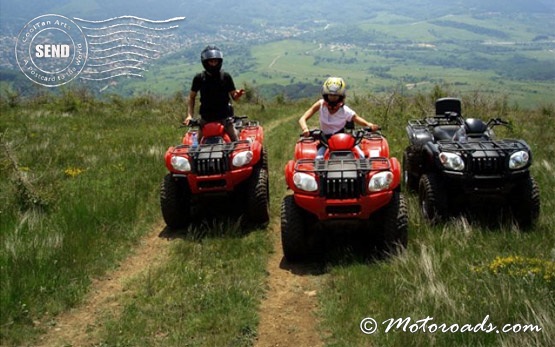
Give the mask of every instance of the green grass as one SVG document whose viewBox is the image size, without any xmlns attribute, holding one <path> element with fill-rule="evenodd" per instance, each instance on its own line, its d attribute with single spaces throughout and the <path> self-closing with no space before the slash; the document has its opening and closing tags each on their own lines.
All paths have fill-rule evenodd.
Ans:
<svg viewBox="0 0 555 347">
<path fill-rule="evenodd" d="M 235 228 L 222 224 L 220 234 L 214 234 L 214 227 L 208 237 L 197 238 L 190 236 L 172 243 L 169 256 L 162 266 L 150 270 L 129 283 L 128 286 L 135 294 L 122 300 L 123 308 L 121 315 L 105 318 L 105 329 L 101 337 L 102 345 L 111 346 L 125 345 L 134 346 L 248 346 L 256 334 L 258 302 L 264 293 L 265 264 L 264 260 L 269 251 L 269 245 L 265 231 L 258 231 L 245 235 Z"/>
<path fill-rule="evenodd" d="M 505 98 L 496 98 L 487 93 L 471 93 L 435 85 L 427 92 L 409 96 L 393 89 L 384 96 L 351 93 L 347 103 L 365 118 L 381 125 L 395 157 L 400 158 L 407 143 L 404 127 L 409 118 L 418 118 L 431 111 L 435 98 L 448 95 L 463 97 L 463 114 L 480 117 L 501 116 L 509 119 L 515 126 L 499 133 L 527 140 L 534 153 L 533 173 L 541 189 L 542 212 L 537 227 L 526 234 L 508 225 L 488 227 L 459 218 L 433 228 L 420 217 L 416 196 L 409 195 L 409 248 L 402 256 L 383 261 L 370 262 L 347 252 L 321 264 L 323 276 L 318 280 L 318 328 L 327 346 L 383 345 L 440 346 L 548 346 L 554 343 L 555 284 L 552 277 L 555 243 L 555 202 L 549 189 L 555 185 L 552 135 L 555 130 L 553 105 L 545 101 L 528 110 Z M 79 305 L 91 285 L 91 280 L 115 268 L 137 244 L 138 240 L 160 221 L 158 188 L 165 171 L 162 157 L 167 147 L 180 141 L 181 131 L 177 127 L 185 109 L 182 98 L 143 96 L 127 99 L 113 96 L 99 101 L 82 91 L 66 90 L 60 97 L 46 95 L 11 107 L 2 99 L 0 125 L 2 136 L 0 195 L 0 345 L 21 345 L 38 338 L 45 331 L 44 324 L 35 324 Z M 104 313 L 95 334 L 99 346 L 251 346 L 257 333 L 258 306 L 266 293 L 266 261 L 273 248 L 266 228 L 243 233 L 234 221 L 223 221 L 193 229 L 168 243 L 169 255 L 161 264 L 149 267 L 126 283 L 119 313 Z M 278 223 L 281 200 L 286 192 L 282 168 L 293 155 L 293 147 L 300 130 L 296 120 L 314 100 L 293 102 L 238 103 L 236 112 L 261 121 L 266 130 L 265 142 L 270 154 L 271 223 Z M 469 333 L 408 333 L 401 330 L 367 335 L 360 333 L 359 322 L 367 316 L 382 322 L 390 318 L 434 319 L 436 323 L 478 324 L 488 315 L 493 324 L 538 324 L 543 330 L 538 333 L 501 334 Z"/>
<path fill-rule="evenodd" d="M 1 128 L 3 146 L 1 160 L 2 169 L 1 220 L 0 224 L 2 244 L 0 260 L 2 283 L 0 297 L 2 311 L 1 340 L 21 343 L 37 333 L 33 327 L 33 319 L 47 313 L 55 315 L 79 303 L 92 278 L 115 266 L 158 217 L 156 206 L 157 187 L 156 180 L 163 172 L 159 161 L 166 145 L 158 139 L 169 136 L 171 117 L 159 109 L 145 108 L 144 104 L 153 101 L 148 98 L 125 101 L 119 99 L 106 103 L 91 99 L 84 99 L 68 92 L 64 97 L 36 105 L 29 105 L 8 109 L 3 106 Z M 40 199 L 40 204 L 30 200 L 28 190 Z M 25 188 L 20 184 L 22 180 L 28 183 Z"/>
</svg>

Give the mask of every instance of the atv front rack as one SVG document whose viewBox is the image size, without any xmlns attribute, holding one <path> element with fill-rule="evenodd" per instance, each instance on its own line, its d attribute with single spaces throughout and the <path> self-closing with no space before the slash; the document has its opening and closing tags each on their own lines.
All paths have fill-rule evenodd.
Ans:
<svg viewBox="0 0 555 347">
<path fill-rule="evenodd" d="M 526 143 L 520 140 L 504 139 L 505 140 L 471 141 L 466 142 L 444 141 L 438 141 L 438 150 L 441 152 L 454 152 L 460 154 L 463 158 L 466 164 L 465 171 L 477 175 L 486 175 L 501 174 L 508 170 L 508 161 L 511 154 L 517 151 L 522 150 L 528 151 L 529 149 Z"/>
<path fill-rule="evenodd" d="M 300 172 L 308 172 L 323 173 L 347 171 L 360 171 L 366 173 L 370 171 L 381 171 L 390 169 L 390 164 L 388 158 L 378 157 L 373 158 L 366 158 L 362 159 L 346 158 L 323 160 L 311 159 L 301 159 L 296 162 L 295 171 Z"/>
<path fill-rule="evenodd" d="M 175 148 L 178 149 L 187 149 L 191 162 L 191 168 L 193 173 L 203 176 L 206 175 L 216 175 L 224 173 L 231 170 L 229 158 L 232 152 L 248 150 L 250 147 L 250 141 L 244 140 L 240 140 L 234 142 L 210 144 L 200 144 L 195 147 L 188 145 L 181 145 Z"/>
<path fill-rule="evenodd" d="M 500 151 L 505 152 L 512 153 L 519 150 L 528 150 L 528 147 L 524 141 L 512 139 L 494 140 L 485 140 L 481 139 L 478 141 L 469 141 L 465 142 L 455 141 L 438 141 L 438 148 L 440 151 L 451 152 L 461 152 L 459 153 L 480 151 L 493 152 L 499 153 Z"/>
<path fill-rule="evenodd" d="M 390 169 L 390 164 L 387 158 L 356 159 L 351 158 L 347 159 L 338 159 L 320 160 L 302 159 L 296 162 L 295 171 L 300 172 L 311 172 L 317 174 L 319 179 L 320 195 L 332 199 L 344 199 L 357 198 L 366 192 L 366 176 L 369 171 L 381 171 Z"/>
</svg>

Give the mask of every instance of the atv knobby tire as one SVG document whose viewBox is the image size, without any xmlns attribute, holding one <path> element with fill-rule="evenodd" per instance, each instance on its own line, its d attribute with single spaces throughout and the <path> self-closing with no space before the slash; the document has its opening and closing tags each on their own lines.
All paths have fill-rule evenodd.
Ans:
<svg viewBox="0 0 555 347">
<path fill-rule="evenodd" d="M 519 180 L 511 192 L 510 200 L 511 210 L 514 218 L 521 229 L 528 229 L 533 226 L 539 217 L 540 209 L 540 194 L 538 186 L 534 179 L 529 175 L 525 175 L 527 176 Z"/>
<path fill-rule="evenodd" d="M 266 148 L 262 148 L 261 155 L 261 165 L 262 169 L 268 171 L 269 165 L 268 154 Z"/>
<path fill-rule="evenodd" d="M 246 215 L 248 222 L 255 224 L 263 224 L 268 223 L 270 217 L 269 214 L 269 186 L 268 171 L 259 167 L 255 167 L 247 185 Z"/>
<path fill-rule="evenodd" d="M 177 181 L 173 178 L 171 174 L 167 174 L 164 178 L 160 190 L 160 200 L 162 215 L 168 227 L 173 229 L 184 228 L 190 223 L 190 192 L 179 185 Z"/>
<path fill-rule="evenodd" d="M 419 184 L 419 200 L 422 213 L 426 219 L 434 223 L 439 222 L 446 219 L 448 213 L 447 198 L 444 186 L 439 178 L 434 174 L 424 174 L 421 178 Z"/>
<path fill-rule="evenodd" d="M 383 251 L 387 254 L 393 255 L 401 252 L 407 247 L 408 241 L 408 208 L 403 195 L 398 191 L 394 191 L 392 198 L 389 204 L 382 209 L 383 224 L 382 229 Z"/>
<path fill-rule="evenodd" d="M 403 154 L 402 164 L 403 172 L 402 170 L 403 178 L 403 182 L 405 186 L 409 192 L 414 192 L 418 191 L 419 185 L 419 178 L 418 173 L 414 173 L 415 167 L 415 159 L 416 154 L 411 151 L 410 147 L 408 147 Z"/>
<path fill-rule="evenodd" d="M 292 195 L 288 195 L 283 200 L 281 208 L 281 236 L 283 252 L 286 259 L 291 262 L 300 261 L 307 257 L 309 253 L 309 249 L 306 235 L 304 219 L 304 214 L 301 208 L 297 206 Z"/>
</svg>

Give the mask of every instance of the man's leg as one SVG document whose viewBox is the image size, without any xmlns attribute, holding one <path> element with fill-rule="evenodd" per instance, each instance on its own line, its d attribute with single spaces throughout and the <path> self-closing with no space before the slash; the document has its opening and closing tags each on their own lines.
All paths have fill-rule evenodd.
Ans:
<svg viewBox="0 0 555 347">
<path fill-rule="evenodd" d="M 199 121 L 199 128 L 197 134 L 197 136 L 199 144 L 201 143 L 202 138 L 203 134 L 202 133 L 202 129 L 207 123 L 204 119 L 200 118 Z"/>
<path fill-rule="evenodd" d="M 234 123 L 232 118 L 229 118 L 224 121 L 224 128 L 226 132 L 229 136 L 231 140 L 233 142 L 238 140 L 238 138 L 235 127 L 234 128 Z"/>
</svg>

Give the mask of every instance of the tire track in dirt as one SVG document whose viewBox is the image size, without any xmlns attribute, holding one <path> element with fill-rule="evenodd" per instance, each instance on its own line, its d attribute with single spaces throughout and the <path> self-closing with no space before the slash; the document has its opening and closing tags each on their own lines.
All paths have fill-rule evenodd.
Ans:
<svg viewBox="0 0 555 347">
<path fill-rule="evenodd" d="M 316 312 L 318 301 L 317 297 L 319 285 L 319 270 L 310 265 L 300 265 L 290 264 L 284 259 L 281 244 L 279 216 L 273 216 L 273 221 L 268 231 L 271 238 L 274 250 L 268 261 L 267 268 L 268 275 L 267 280 L 267 291 L 264 299 L 261 303 L 259 309 L 259 324 L 255 347 L 271 347 L 324 346 L 317 328 Z M 286 122 L 293 121 L 300 116 L 293 115 L 270 123 L 265 128 L 265 132 L 269 133 Z"/>
<path fill-rule="evenodd" d="M 295 266 L 287 263 L 283 258 L 279 228 L 279 217 L 274 216 L 273 221 L 268 231 L 272 240 L 274 251 L 267 264 L 268 277 L 267 281 L 268 291 L 259 308 L 260 321 L 255 345 L 259 347 L 312 346 L 323 346 L 317 330 L 317 321 L 315 314 L 317 303 L 318 274 L 309 266 Z M 161 222 L 154 226 L 150 232 L 140 240 L 139 244 L 130 256 L 121 262 L 118 268 L 93 281 L 89 292 L 79 306 L 61 314 L 54 318 L 55 324 L 51 324 L 52 317 L 44 317 L 42 322 L 37 323 L 44 326 L 47 331 L 39 340 L 35 346 L 39 347 L 76 346 L 93 346 L 99 343 L 98 334 L 102 327 L 102 318 L 108 313 L 117 316 L 123 308 L 120 303 L 120 298 L 125 295 L 132 295 L 125 285 L 130 280 L 144 272 L 161 265 L 168 257 L 169 248 L 167 242 L 159 236 L 165 225 Z M 271 122 L 265 126 L 265 133 L 269 133 L 284 123 L 296 119 L 297 114 Z"/>
<path fill-rule="evenodd" d="M 279 228 L 279 223 L 274 223 L 269 231 L 273 240 L 274 251 L 268 262 L 267 269 L 269 274 L 267 282 L 268 290 L 265 298 L 261 303 L 259 310 L 260 319 L 255 347 L 271 347 L 324 346 L 317 328 L 316 310 L 318 302 L 317 298 L 319 285 L 318 272 L 312 265 L 297 265 L 289 264 L 283 257 Z"/>
<path fill-rule="evenodd" d="M 94 346 L 97 342 L 97 335 L 102 323 L 101 318 L 107 313 L 118 315 L 122 308 L 118 298 L 124 295 L 130 295 L 125 286 L 126 282 L 143 272 L 159 266 L 168 256 L 167 242 L 159 236 L 164 227 L 160 222 L 146 236 L 142 238 L 133 253 L 120 264 L 117 269 L 108 273 L 99 279 L 94 279 L 90 291 L 80 306 L 61 314 L 55 318 L 55 325 L 49 328 L 46 334 L 41 337 L 36 346 L 52 347 L 63 346 Z"/>
</svg>

